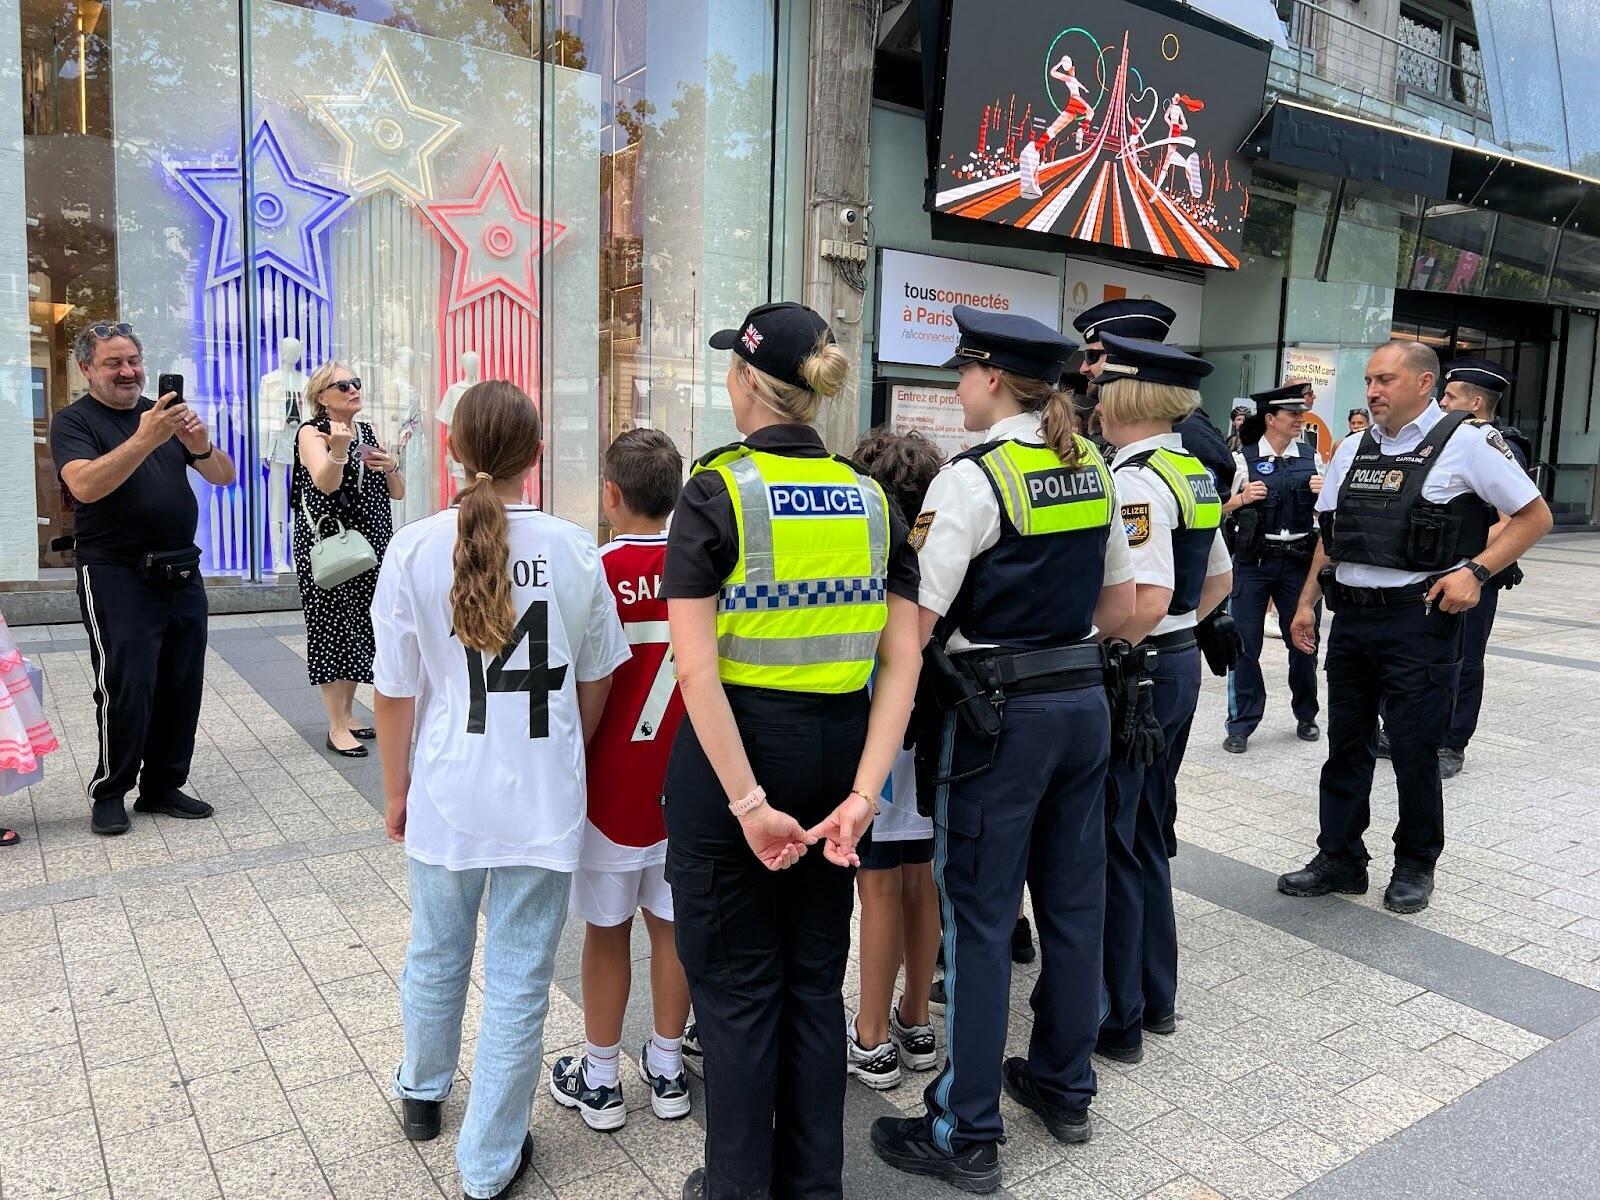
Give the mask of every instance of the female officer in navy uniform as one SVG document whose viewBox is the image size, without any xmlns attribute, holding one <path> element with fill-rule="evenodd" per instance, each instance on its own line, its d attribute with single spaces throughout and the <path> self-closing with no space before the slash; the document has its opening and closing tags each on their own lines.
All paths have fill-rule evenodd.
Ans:
<svg viewBox="0 0 1600 1200">
<path fill-rule="evenodd" d="M 1294 648 L 1289 629 L 1315 548 L 1315 499 L 1322 486 L 1316 455 L 1299 441 L 1312 391 L 1309 384 L 1297 383 L 1251 395 L 1257 412 L 1245 421 L 1240 434 L 1243 469 L 1236 474 L 1235 491 L 1223 510 L 1233 515 L 1236 530 L 1234 587 L 1229 610 L 1242 639 L 1243 649 L 1229 676 L 1228 710 L 1224 750 L 1242 754 L 1265 712 L 1266 694 L 1259 658 L 1263 645 L 1266 608 L 1269 600 L 1275 605 L 1288 656 L 1288 679 L 1298 738 L 1307 742 L 1319 739 L 1316 657 Z"/>
<path fill-rule="evenodd" d="M 823 400 L 844 388 L 850 365 L 821 316 L 798 304 L 757 307 L 738 328 L 713 335 L 712 348 L 734 351 L 726 383 L 742 441 L 701 457 L 674 512 L 663 576 L 677 675 L 687 714 L 667 768 L 665 806 L 676 939 L 696 1011 L 706 1091 L 706 1164 L 685 1182 L 685 1197 L 838 1197 L 842 1191 L 845 1018 L 841 990 L 849 947 L 856 841 L 868 827 L 907 723 L 919 671 L 916 562 L 903 519 L 868 475 L 828 452 L 810 424 Z M 876 661 L 878 674 L 870 702 L 865 686 Z"/>
<path fill-rule="evenodd" d="M 1089 1137 L 1088 1106 L 1096 1087 L 1091 1061 L 1098 1014 L 1104 875 L 1103 781 L 1109 753 L 1110 723 L 1097 632 L 1123 623 L 1131 612 L 1132 586 L 1124 532 L 1117 519 L 1109 469 L 1087 439 L 1077 435 L 1069 396 L 1056 389 L 1073 342 L 1035 320 L 956 306 L 959 348 L 946 366 L 961 371 L 957 390 L 968 430 L 988 430 L 989 440 L 950 461 L 934 480 L 911 535 L 920 552 L 922 632 L 933 636 L 923 671 L 940 698 L 936 737 L 917 736 L 919 755 L 934 741 L 935 870 L 944 916 L 947 1063 L 925 1093 L 925 1116 L 876 1121 L 871 1144 L 882 1159 L 905 1172 L 940 1177 L 969 1192 L 999 1187 L 1000 1089 L 1039 1114 L 1056 1138 L 1071 1142 Z M 1033 898 L 1042 967 L 1032 1000 L 1036 1020 L 1028 1057 L 1002 1060 L 1007 1035 L 1011 937 L 1025 880 Z"/>
<path fill-rule="evenodd" d="M 1101 429 L 1118 449 L 1112 464 L 1137 587 L 1135 612 L 1115 635 L 1156 652 L 1153 703 L 1166 748 L 1145 768 L 1118 762 L 1109 779 L 1104 978 L 1110 1002 L 1095 1050 L 1118 1061 L 1135 1062 L 1143 1056 L 1143 1033 L 1172 1034 L 1176 1021 L 1177 945 L 1165 827 L 1199 692 L 1200 658 L 1194 627 L 1228 596 L 1232 580 L 1230 558 L 1220 530 L 1221 506 L 1210 471 L 1185 449 L 1175 428 L 1201 401 L 1194 387 L 1212 369 L 1208 362 L 1161 344 L 1106 334 L 1098 407 Z"/>
</svg>

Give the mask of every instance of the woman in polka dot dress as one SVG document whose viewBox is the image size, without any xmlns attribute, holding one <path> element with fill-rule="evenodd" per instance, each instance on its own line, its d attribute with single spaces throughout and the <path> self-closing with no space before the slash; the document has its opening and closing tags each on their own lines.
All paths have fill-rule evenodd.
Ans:
<svg viewBox="0 0 1600 1200">
<path fill-rule="evenodd" d="M 308 637 L 309 682 L 319 687 L 329 722 L 326 748 L 344 757 L 365 757 L 368 749 L 360 743 L 376 736 L 371 728 L 355 728 L 352 707 L 357 683 L 371 682 L 375 649 L 370 609 L 378 576 L 376 567 L 328 592 L 316 585 L 311 575 L 310 552 L 317 539 L 313 524 L 330 515 L 367 538 L 381 562 L 392 534 L 391 501 L 403 498 L 406 484 L 398 463 L 379 443 L 371 427 L 357 419 L 362 407 L 361 380 L 341 363 L 327 363 L 310 376 L 306 394 L 315 411 L 297 435 L 292 488 L 293 548 Z M 325 533 L 333 532 L 333 522 L 325 522 Z"/>
</svg>

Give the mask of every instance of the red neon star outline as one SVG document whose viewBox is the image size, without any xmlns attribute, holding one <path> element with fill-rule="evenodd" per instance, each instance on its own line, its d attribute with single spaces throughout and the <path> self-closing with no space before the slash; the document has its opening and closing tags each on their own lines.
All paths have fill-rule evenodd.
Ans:
<svg viewBox="0 0 1600 1200">
<path fill-rule="evenodd" d="M 566 233 L 566 225 L 539 218 L 522 203 L 502 158 L 495 156 L 469 200 L 431 202 L 423 207 L 456 254 L 446 311 L 455 310 L 497 291 L 536 314 L 540 310 L 534 261 L 556 245 Z"/>
</svg>

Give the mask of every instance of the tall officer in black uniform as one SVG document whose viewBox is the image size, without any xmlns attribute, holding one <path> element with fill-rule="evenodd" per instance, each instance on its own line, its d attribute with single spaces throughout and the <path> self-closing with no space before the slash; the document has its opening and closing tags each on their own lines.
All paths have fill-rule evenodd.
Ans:
<svg viewBox="0 0 1600 1200">
<path fill-rule="evenodd" d="M 924 1117 L 876 1121 L 871 1141 L 878 1156 L 904 1172 L 939 1177 L 967 1191 L 988 1192 L 1000 1185 L 1000 1089 L 1039 1114 L 1056 1138 L 1071 1143 L 1090 1137 L 1088 1107 L 1097 1087 L 1091 1061 L 1100 1007 L 1099 969 L 1105 896 L 1104 780 L 1112 731 L 1098 633 L 1125 623 L 1133 602 L 1132 566 L 1106 463 L 1075 427 L 1070 399 L 1057 388 L 1072 342 L 1034 319 L 956 306 L 958 391 L 967 427 L 992 439 L 952 459 L 934 480 L 913 530 L 921 573 L 922 629 L 934 638 L 925 651 L 924 675 L 938 699 L 934 737 L 919 723 L 918 756 L 932 752 L 936 875 L 943 905 L 947 1062 L 926 1092 Z M 1011 937 L 1024 882 L 1033 898 L 1043 967 L 1031 999 L 1036 1020 L 1027 1058 L 1003 1059 L 1010 1009 Z"/>
<path fill-rule="evenodd" d="M 822 317 L 802 305 L 781 302 L 752 309 L 738 328 L 713 334 L 711 348 L 733 351 L 726 385 L 742 440 L 700 458 L 674 511 L 663 575 L 676 668 L 687 715 L 673 747 L 665 782 L 666 875 L 673 892 L 676 940 L 696 1013 L 706 1091 L 706 1167 L 690 1174 L 683 1195 L 694 1198 L 839 1197 L 842 1191 L 846 1021 L 841 991 L 849 950 L 856 842 L 877 811 L 878 796 L 903 739 L 919 671 L 916 561 L 904 520 L 870 476 L 828 452 L 811 424 L 825 398 L 843 391 L 851 366 Z M 877 664 L 871 701 L 865 685 Z"/>
<path fill-rule="evenodd" d="M 1327 651 L 1329 756 L 1321 774 L 1319 852 L 1305 868 L 1280 876 L 1277 889 L 1288 895 L 1362 894 L 1368 887 L 1364 833 L 1370 822 L 1370 792 L 1380 703 L 1387 715 L 1399 801 L 1394 872 L 1383 901 L 1394 912 L 1415 912 L 1427 907 L 1445 835 L 1438 758 L 1463 657 L 1464 614 L 1480 602 L 1482 588 L 1548 531 L 1552 515 L 1536 487 L 1488 427 L 1469 424 L 1464 413 L 1445 413 L 1432 398 L 1440 367 L 1434 351 L 1420 342 L 1396 341 L 1381 346 L 1369 361 L 1365 377 L 1373 427 L 1344 441 L 1331 462 L 1317 505 L 1322 535 L 1292 626 L 1297 647 L 1309 654 L 1317 648 L 1316 602 L 1326 593 L 1334 613 Z M 1488 535 L 1497 511 L 1512 514 L 1492 543 Z M 1330 562 L 1336 574 L 1325 590 L 1319 577 Z"/>
<path fill-rule="evenodd" d="M 1497 573 L 1483 592 L 1479 604 L 1466 613 L 1464 658 L 1450 725 L 1440 752 L 1440 777 L 1450 779 L 1463 769 L 1465 752 L 1476 729 L 1482 704 L 1486 649 L 1497 611 L 1499 594 L 1519 584 L 1524 574 L 1516 563 Z M 1497 432 L 1512 456 L 1526 472 L 1534 457 L 1531 443 L 1518 429 L 1504 425 L 1495 414 L 1504 393 L 1514 384 L 1516 375 L 1500 364 L 1478 357 L 1451 361 L 1444 369 L 1445 386 L 1440 405 L 1447 411 L 1466 411 L 1473 421 L 1487 425 Z"/>
<path fill-rule="evenodd" d="M 1170 307 L 1153 300 L 1123 298 L 1105 302 L 1084 310 L 1073 320 L 1073 326 L 1084 338 L 1083 371 L 1093 382 L 1099 381 L 1104 354 L 1100 333 L 1107 332 L 1120 337 L 1165 342 L 1177 314 Z M 1224 438 L 1209 421 L 1202 410 L 1198 409 L 1173 428 L 1182 438 L 1184 451 L 1199 459 L 1212 472 L 1219 494 L 1227 494 L 1233 487 L 1236 464 Z"/>
<path fill-rule="evenodd" d="M 1242 652 L 1230 674 L 1224 750 L 1242 754 L 1265 712 L 1266 694 L 1259 658 L 1263 648 L 1265 615 L 1269 600 L 1275 605 L 1288 656 L 1288 679 L 1298 738 L 1309 742 L 1319 739 L 1316 657 L 1295 649 L 1289 630 L 1315 549 L 1315 500 L 1322 486 L 1315 454 L 1299 440 L 1305 413 L 1311 403 L 1310 384 L 1297 383 L 1251 395 L 1257 411 L 1240 426 L 1241 455 L 1247 467 L 1226 507 L 1234 521 L 1234 588 L 1228 609 L 1243 641 Z"/>
<path fill-rule="evenodd" d="M 89 386 L 86 394 L 56 414 L 50 429 L 51 453 L 61 481 L 74 500 L 78 595 L 89 642 L 100 745 L 98 759 L 88 786 L 92 832 L 110 837 L 130 830 L 124 796 L 138 781 L 137 811 L 190 819 L 210 817 L 212 806 L 181 791 L 188 778 L 202 699 L 208 608 L 196 537 L 199 507 L 187 475 L 190 468 L 215 487 L 233 483 L 236 471 L 226 452 L 212 445 L 207 424 L 173 392 L 152 401 L 141 394 L 146 380 L 142 342 L 126 322 L 89 325 L 76 337 L 73 350 Z"/>
</svg>

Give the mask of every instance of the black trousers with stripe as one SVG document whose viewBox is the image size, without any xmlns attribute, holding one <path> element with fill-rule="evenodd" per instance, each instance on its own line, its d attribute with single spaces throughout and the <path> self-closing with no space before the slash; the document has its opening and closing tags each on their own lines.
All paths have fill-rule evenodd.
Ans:
<svg viewBox="0 0 1600 1200">
<path fill-rule="evenodd" d="M 89 640 L 99 745 L 98 761 L 87 789 L 90 801 L 123 798 L 137 783 L 142 794 L 154 796 L 181 789 L 189 774 L 202 698 L 208 605 L 203 581 L 198 574 L 177 587 L 145 583 L 133 568 L 108 564 L 85 564 L 77 569 L 78 597 Z"/>
</svg>

